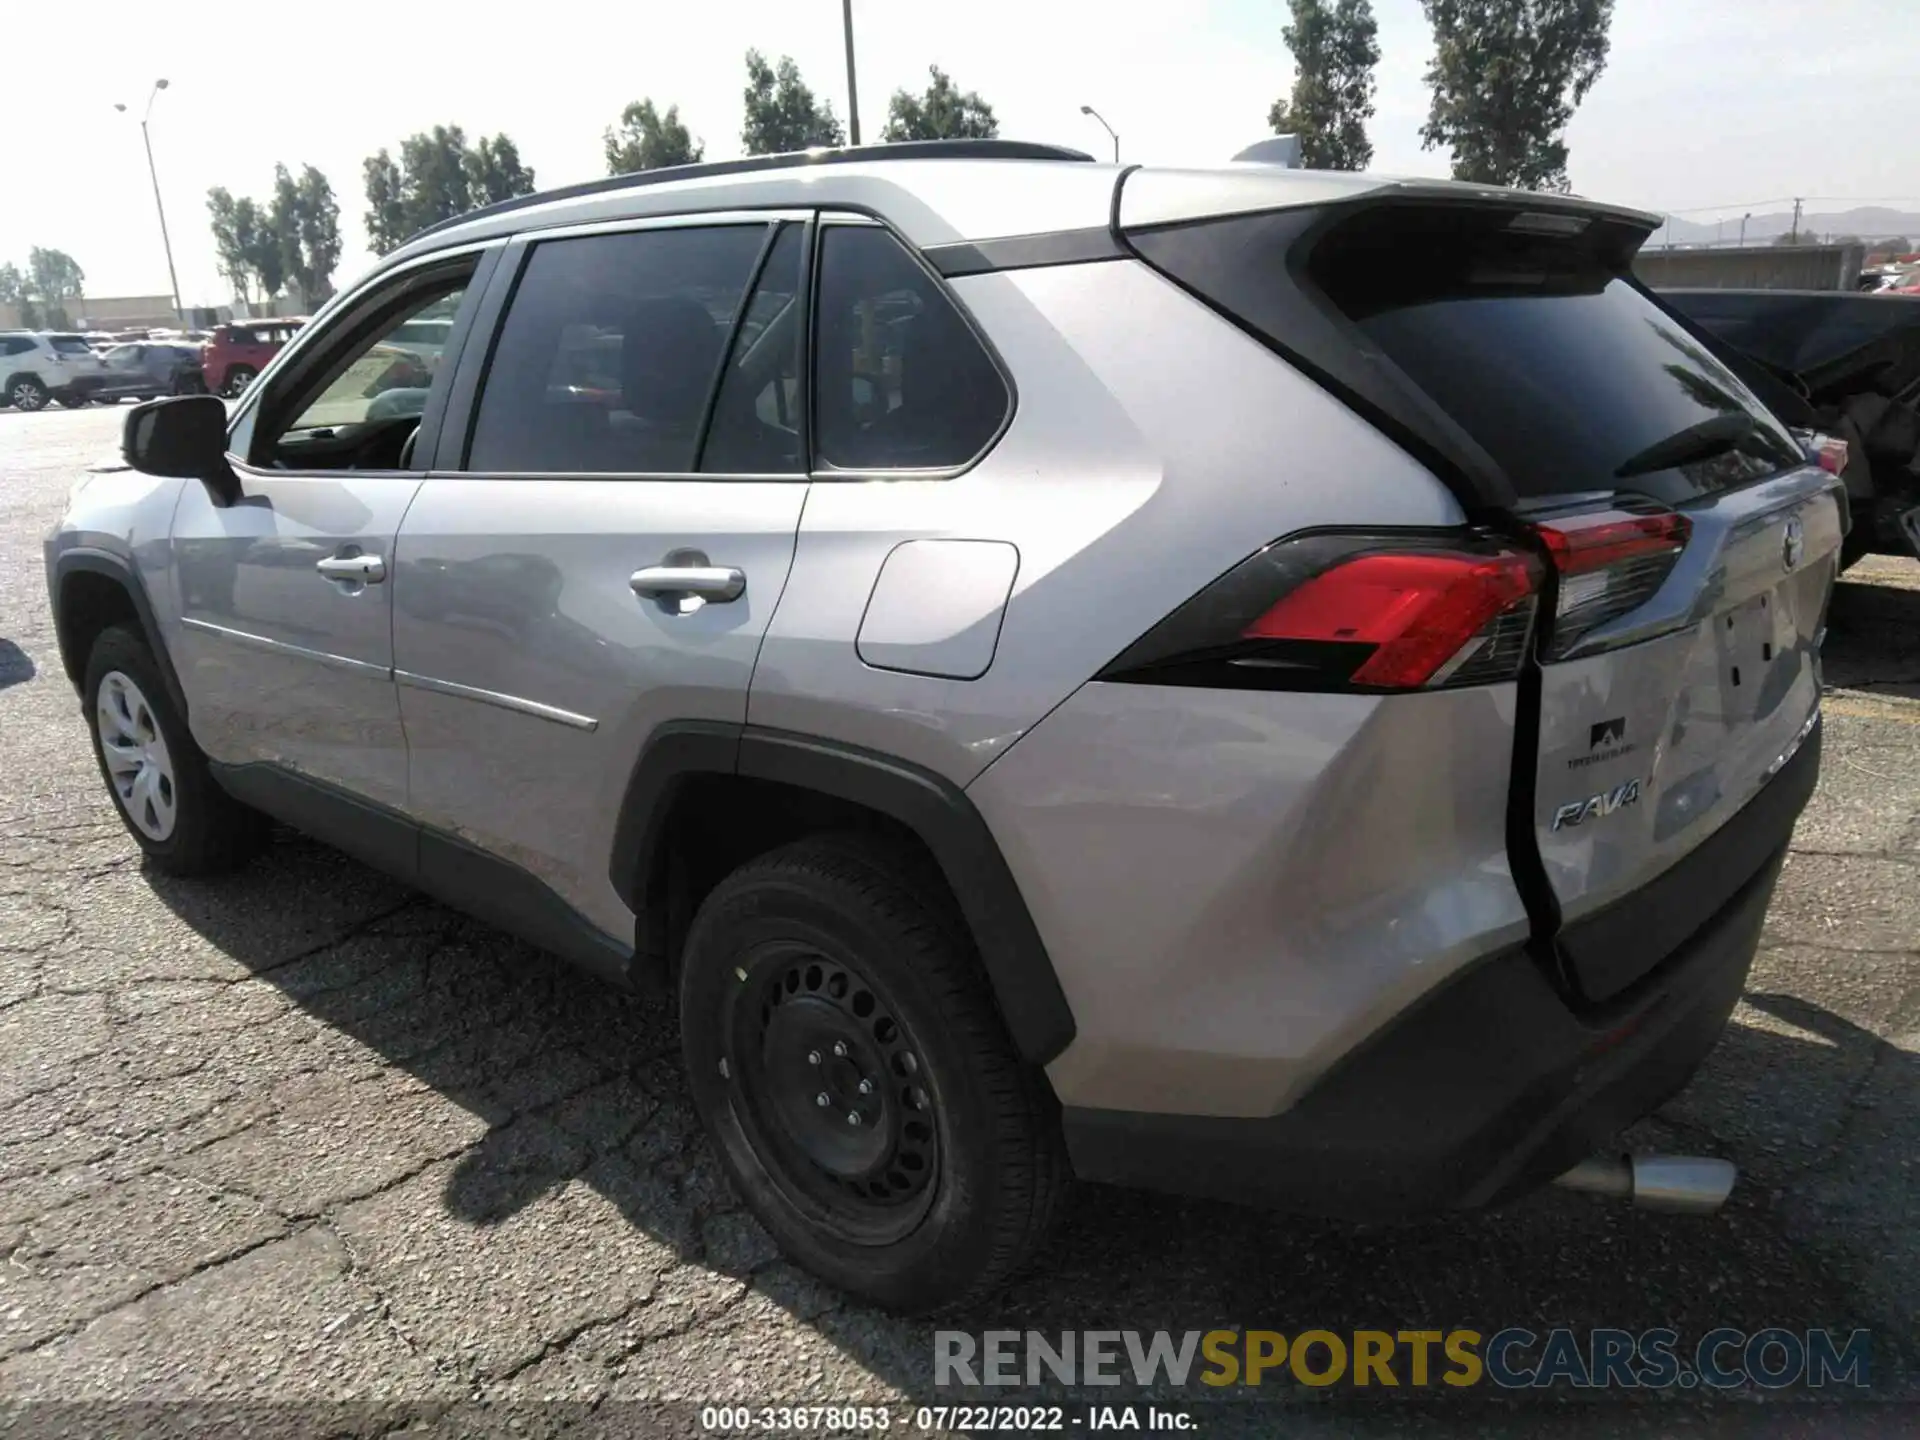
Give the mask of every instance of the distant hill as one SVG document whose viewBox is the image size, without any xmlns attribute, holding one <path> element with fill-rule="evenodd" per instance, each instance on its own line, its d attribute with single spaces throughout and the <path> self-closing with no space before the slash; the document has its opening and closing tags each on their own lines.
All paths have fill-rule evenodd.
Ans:
<svg viewBox="0 0 1920 1440">
<path fill-rule="evenodd" d="M 1802 214 L 1800 232 L 1811 237 L 1852 235 L 1869 241 L 1880 238 L 1903 236 L 1920 243 L 1920 213 L 1898 211 L 1883 207 L 1865 206 L 1842 211 Z M 1736 215 L 1719 222 L 1699 223 L 1678 217 L 1652 238 L 1651 244 L 1693 245 L 1717 242 L 1732 245 L 1740 235 L 1740 218 Z M 1791 232 L 1793 220 L 1791 211 L 1753 215 L 1747 222 L 1745 233 L 1748 244 L 1771 242 L 1776 236 Z"/>
</svg>

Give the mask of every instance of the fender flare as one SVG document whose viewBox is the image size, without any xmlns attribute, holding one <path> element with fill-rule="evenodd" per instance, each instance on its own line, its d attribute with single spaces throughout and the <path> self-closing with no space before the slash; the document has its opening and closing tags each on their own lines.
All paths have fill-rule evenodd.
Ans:
<svg viewBox="0 0 1920 1440">
<path fill-rule="evenodd" d="M 170 701 L 184 721 L 189 713 L 185 692 L 163 640 L 153 607 L 139 574 L 128 561 L 107 552 L 78 548 L 60 552 L 53 560 L 48 597 L 64 670 L 77 690 L 83 688 L 87 656 L 76 653 L 67 619 L 63 617 L 61 597 L 67 577 L 78 572 L 99 574 L 115 581 L 127 594 L 159 670 Z"/>
<path fill-rule="evenodd" d="M 677 789 L 692 776 L 721 774 L 764 780 L 844 800 L 888 817 L 916 834 L 939 866 L 972 933 L 1001 1015 L 1022 1059 L 1043 1066 L 1065 1049 L 1077 1033 L 1071 1009 L 1020 889 L 987 824 L 962 789 L 924 767 L 842 742 L 758 727 L 711 722 L 678 722 L 661 726 L 644 749 L 628 783 L 612 848 L 609 879 L 638 915 L 646 913 L 648 882 Z"/>
</svg>

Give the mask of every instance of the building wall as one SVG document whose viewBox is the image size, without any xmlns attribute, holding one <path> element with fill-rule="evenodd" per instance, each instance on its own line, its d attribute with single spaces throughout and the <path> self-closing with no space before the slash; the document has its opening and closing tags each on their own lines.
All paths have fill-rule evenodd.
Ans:
<svg viewBox="0 0 1920 1440">
<path fill-rule="evenodd" d="M 87 296 L 66 308 L 83 329 L 158 328 L 177 326 L 178 321 L 170 295 L 154 296 L 102 297 Z"/>
<path fill-rule="evenodd" d="M 1644 248 L 1635 260 L 1634 271 L 1650 287 L 1854 291 L 1865 259 L 1865 247 L 1858 245 L 1759 246 L 1700 249 Z"/>
</svg>

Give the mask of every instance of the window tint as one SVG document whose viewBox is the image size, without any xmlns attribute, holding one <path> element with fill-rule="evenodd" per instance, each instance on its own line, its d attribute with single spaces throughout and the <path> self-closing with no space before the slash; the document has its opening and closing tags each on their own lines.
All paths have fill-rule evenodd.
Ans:
<svg viewBox="0 0 1920 1440">
<path fill-rule="evenodd" d="M 945 293 L 886 230 L 875 226 L 830 226 L 822 232 L 817 313 L 816 428 L 815 454 L 821 466 L 854 469 L 939 468 L 967 463 L 990 441 L 1006 415 L 1010 397 L 997 369 Z"/>
<path fill-rule="evenodd" d="M 1578 241 L 1514 230 L 1510 213 L 1434 212 L 1411 208 L 1368 213 L 1331 234 L 1314 260 L 1316 277 L 1336 305 L 1499 463 L 1522 498 L 1629 487 L 1674 504 L 1802 462 L 1799 450 L 1742 382 L 1677 322 Z"/>
<path fill-rule="evenodd" d="M 470 470 L 549 473 L 686 473 L 694 464 L 701 423 L 732 324 L 768 232 L 761 225 L 660 230 L 549 241 L 533 248 L 495 346 L 476 416 L 468 462 Z"/>
<path fill-rule="evenodd" d="M 728 368 L 719 393 L 709 434 L 699 460 L 702 472 L 762 474 L 790 474 L 805 471 L 801 426 L 800 358 L 804 327 L 798 301 L 804 258 L 804 226 L 787 223 L 776 240 L 736 334 Z"/>
<path fill-rule="evenodd" d="M 68 357 L 84 357 L 92 355 L 92 350 L 82 336 L 51 336 L 52 348 L 57 355 Z"/>
<path fill-rule="evenodd" d="M 8 355 L 17 355 L 31 352 L 36 348 L 33 340 L 27 337 L 8 337 L 4 342 L 4 353 Z"/>
</svg>

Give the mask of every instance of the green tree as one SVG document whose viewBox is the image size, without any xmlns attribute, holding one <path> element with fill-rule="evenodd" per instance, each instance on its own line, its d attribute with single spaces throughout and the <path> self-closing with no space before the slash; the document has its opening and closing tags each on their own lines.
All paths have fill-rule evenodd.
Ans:
<svg viewBox="0 0 1920 1440">
<path fill-rule="evenodd" d="M 1434 91 L 1422 138 L 1426 148 L 1448 147 L 1452 153 L 1454 178 L 1513 187 L 1564 192 L 1568 187 L 1565 129 L 1575 109 L 1604 70 L 1613 0 L 1421 0 L 1435 37 L 1435 58 L 1425 77 Z"/>
<path fill-rule="evenodd" d="M 13 306 L 20 311 L 20 323 L 29 328 L 36 328 L 39 323 L 38 309 L 32 297 L 28 281 L 16 265 L 10 262 L 0 265 L 0 304 Z"/>
<path fill-rule="evenodd" d="M 1373 151 L 1364 126 L 1374 113 L 1375 71 L 1380 55 L 1371 0 L 1290 0 L 1292 18 L 1281 34 L 1296 60 L 1296 73 L 1290 96 L 1274 100 L 1267 119 L 1274 134 L 1296 134 L 1301 140 L 1301 164 L 1314 169 L 1363 170 L 1370 163 Z"/>
<path fill-rule="evenodd" d="M 930 83 L 923 94 L 916 95 L 902 88 L 896 90 L 889 101 L 888 119 L 881 138 L 888 142 L 961 138 L 996 139 L 999 129 L 992 109 L 975 91 L 959 92 L 950 77 L 937 66 L 929 66 Z"/>
<path fill-rule="evenodd" d="M 297 248 L 300 259 L 296 274 L 308 306 L 316 305 L 331 297 L 334 291 L 333 281 L 343 247 L 339 226 L 339 205 L 326 176 L 311 164 L 304 166 L 298 183 Z"/>
<path fill-rule="evenodd" d="M 407 226 L 401 172 L 385 147 L 363 161 L 364 187 L 368 203 L 363 219 L 373 253 L 384 255 L 396 248 L 411 232 Z"/>
<path fill-rule="evenodd" d="M 274 195 L 267 213 L 267 226 L 278 248 L 281 273 L 298 289 L 302 302 L 311 308 L 332 295 L 332 279 L 341 251 L 338 205 L 324 174 L 308 164 L 297 181 L 285 165 L 276 165 Z"/>
<path fill-rule="evenodd" d="M 507 134 L 501 133 L 490 138 L 484 137 L 463 156 L 469 187 L 469 209 L 531 194 L 535 188 L 534 171 L 522 163 L 516 147 Z"/>
<path fill-rule="evenodd" d="M 844 133 L 830 102 L 818 101 L 801 77 L 793 59 L 784 56 L 774 66 L 756 49 L 746 53 L 747 84 L 743 92 L 744 112 L 742 145 L 748 155 L 776 154 L 822 146 L 833 147 L 845 144 Z"/>
<path fill-rule="evenodd" d="M 48 325 L 63 328 L 74 322 L 67 306 L 69 301 L 78 302 L 83 298 L 84 273 L 76 261 L 64 251 L 33 246 L 28 256 L 28 277 L 33 295 Z"/>
<path fill-rule="evenodd" d="M 230 284 L 237 299 L 251 305 L 256 283 L 252 264 L 261 222 L 255 203 L 247 197 L 235 198 L 225 187 L 214 187 L 208 191 L 208 207 L 219 272 Z"/>
<path fill-rule="evenodd" d="M 470 148 L 460 126 L 437 126 L 403 139 L 397 163 L 385 147 L 363 162 L 363 177 L 368 206 L 364 219 L 372 248 L 378 254 L 387 254 L 420 230 L 489 203 L 534 192 L 535 172 L 523 163 L 513 142 L 504 134 L 484 138 Z"/>
<path fill-rule="evenodd" d="M 636 173 L 671 166 L 698 163 L 704 156 L 704 144 L 693 139 L 680 118 L 677 105 L 670 106 L 662 116 L 651 98 L 627 104 L 621 114 L 617 130 L 611 126 L 602 133 L 608 175 Z"/>
</svg>

